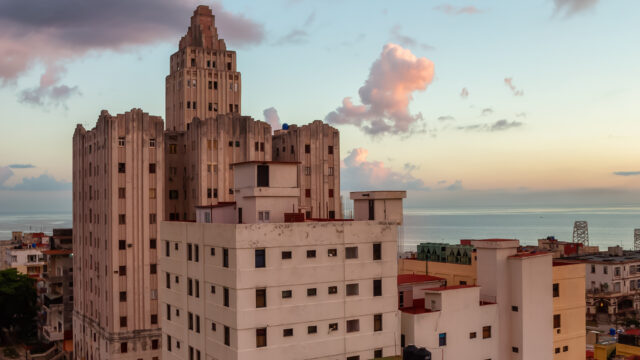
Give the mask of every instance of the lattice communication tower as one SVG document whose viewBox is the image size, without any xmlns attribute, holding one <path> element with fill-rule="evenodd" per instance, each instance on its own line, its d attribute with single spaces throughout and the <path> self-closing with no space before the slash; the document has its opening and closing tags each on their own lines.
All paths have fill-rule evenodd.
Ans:
<svg viewBox="0 0 640 360">
<path fill-rule="evenodd" d="M 639 251 L 640 251 L 640 228 L 636 228 L 635 230 L 634 228 L 634 250 Z"/>
<path fill-rule="evenodd" d="M 589 242 L 588 225 L 587 221 L 575 221 L 573 229 L 573 243 L 580 243 L 585 246 L 589 246 Z"/>
</svg>

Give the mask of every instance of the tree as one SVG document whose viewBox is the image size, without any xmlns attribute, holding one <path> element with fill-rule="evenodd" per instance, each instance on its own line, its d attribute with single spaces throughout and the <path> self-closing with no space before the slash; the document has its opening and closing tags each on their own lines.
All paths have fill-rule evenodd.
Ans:
<svg viewBox="0 0 640 360">
<path fill-rule="evenodd" d="M 24 341 L 26 341 L 35 336 L 36 329 L 37 303 L 37 293 L 35 287 L 35 281 L 26 275 L 18 273 L 16 269 L 8 269 L 0 271 L 0 328 L 6 331 Z"/>
</svg>

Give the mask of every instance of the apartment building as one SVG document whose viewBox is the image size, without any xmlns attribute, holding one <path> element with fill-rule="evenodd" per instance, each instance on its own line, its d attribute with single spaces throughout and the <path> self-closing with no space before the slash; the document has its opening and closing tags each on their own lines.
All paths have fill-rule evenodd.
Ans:
<svg viewBox="0 0 640 360">
<path fill-rule="evenodd" d="M 166 79 L 166 111 L 167 131 L 185 131 L 194 117 L 204 119 L 227 113 L 241 114 L 241 75 L 236 66 L 236 51 L 227 50 L 224 40 L 219 38 L 215 24 L 215 19 L 210 8 L 206 6 L 200 5 L 195 10 L 186 34 L 180 39 L 178 51 L 170 56 L 170 72 Z"/>
<path fill-rule="evenodd" d="M 32 247 L 23 247 L 18 245 L 17 247 L 8 247 L 5 251 L 5 268 L 14 268 L 21 273 L 36 279 L 40 279 L 46 266 L 45 258 L 42 252 L 47 248 L 37 247 L 35 245 Z"/>
<path fill-rule="evenodd" d="M 163 212 L 164 173 L 163 164 L 164 152 L 163 135 L 164 127 L 162 119 L 148 114 L 139 109 L 133 109 L 129 112 L 113 116 L 103 109 L 94 128 L 88 131 L 81 125 L 77 125 L 73 138 L 73 203 L 74 303 L 73 324 L 74 358 L 96 360 L 111 358 L 157 360 L 160 355 L 160 331 L 158 326 L 157 263 L 157 245 L 159 218 Z"/>
<path fill-rule="evenodd" d="M 199 207 L 197 211 L 197 222 L 165 222 L 161 223 L 160 289 L 163 342 L 162 359 L 325 359 L 346 358 L 351 360 L 396 355 L 400 353 L 400 324 L 397 310 L 396 247 L 399 222 L 390 218 L 401 219 L 401 214 L 393 214 L 368 221 L 326 220 L 305 220 L 298 207 L 297 163 L 251 162 L 236 165 L 235 182 L 238 193 L 235 202 Z M 399 201 L 407 194 L 398 191 L 395 195 Z"/>
<path fill-rule="evenodd" d="M 585 353 L 586 345 L 586 331 L 585 326 L 586 322 L 585 283 L 585 270 L 582 264 L 553 260 L 553 322 L 554 334 L 553 338 L 554 360 L 567 360 L 583 358 Z"/>
<path fill-rule="evenodd" d="M 72 229 L 53 229 L 53 235 L 50 242 L 50 249 L 43 251 L 46 263 L 46 270 L 43 274 L 44 282 L 44 294 L 42 294 L 42 304 L 41 321 L 39 329 L 41 337 L 46 341 L 52 343 L 58 343 L 62 349 L 69 352 L 73 351 L 72 332 L 73 298 L 73 261 L 72 238 Z"/>
<path fill-rule="evenodd" d="M 284 126 L 283 129 L 276 129 L 273 136 L 272 159 L 278 161 L 299 162 L 298 173 L 298 178 L 300 182 L 301 195 L 299 199 L 299 206 L 308 218 L 342 218 L 342 203 L 340 197 L 340 150 L 339 131 L 333 127 L 317 119 L 309 124 L 301 126 L 293 125 Z"/>
</svg>

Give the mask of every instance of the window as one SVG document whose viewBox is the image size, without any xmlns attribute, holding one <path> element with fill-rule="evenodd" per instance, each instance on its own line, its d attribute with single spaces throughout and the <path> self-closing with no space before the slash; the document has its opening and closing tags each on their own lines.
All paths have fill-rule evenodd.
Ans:
<svg viewBox="0 0 640 360">
<path fill-rule="evenodd" d="M 333 154 L 333 146 L 328 146 L 328 154 Z"/>
<path fill-rule="evenodd" d="M 125 163 L 118 163 L 118 172 L 121 173 L 125 173 L 126 171 L 126 167 Z"/>
<path fill-rule="evenodd" d="M 257 187 L 269 187 L 269 166 L 267 165 L 258 165 L 257 168 Z"/>
<path fill-rule="evenodd" d="M 193 313 L 189 312 L 188 312 L 188 328 L 189 330 L 193 330 L 194 329 L 193 322 Z"/>
<path fill-rule="evenodd" d="M 292 296 L 292 290 L 283 290 L 282 293 L 282 298 L 291 298 Z"/>
<path fill-rule="evenodd" d="M 224 287 L 223 290 L 223 304 L 225 307 L 229 307 L 229 289 L 226 287 Z"/>
<path fill-rule="evenodd" d="M 621 274 L 621 268 L 619 267 L 615 267 L 614 270 L 614 275 L 616 276 L 620 276 Z"/>
<path fill-rule="evenodd" d="M 559 314 L 554 314 L 553 317 L 553 327 L 554 329 L 562 327 L 561 326 L 561 315 Z"/>
<path fill-rule="evenodd" d="M 156 172 L 156 164 L 154 163 L 150 163 L 149 166 L 149 173 L 155 174 Z"/>
<path fill-rule="evenodd" d="M 169 351 L 173 350 L 171 349 L 172 345 L 172 339 L 170 335 L 167 335 L 167 350 Z"/>
<path fill-rule="evenodd" d="M 166 273 L 166 288 L 169 289 L 171 288 L 170 275 L 169 273 Z"/>
<path fill-rule="evenodd" d="M 315 288 L 308 288 L 307 291 L 307 296 L 316 296 L 317 292 L 317 289 Z"/>
<path fill-rule="evenodd" d="M 157 272 L 157 264 L 150 264 L 150 274 L 156 274 Z"/>
<path fill-rule="evenodd" d="M 596 268 L 595 265 L 592 264 L 591 267 L 591 273 L 595 273 L 596 272 Z"/>
<path fill-rule="evenodd" d="M 554 349 L 556 354 L 558 354 L 562 351 L 560 351 L 560 347 L 557 347 Z"/>
<path fill-rule="evenodd" d="M 317 332 L 317 326 L 313 325 L 315 326 L 308 326 L 308 334 L 316 334 Z"/>
<path fill-rule="evenodd" d="M 347 329 L 347 333 L 360 331 L 359 330 L 359 321 L 358 319 L 355 319 L 351 320 L 347 320 L 346 325 Z"/>
<path fill-rule="evenodd" d="M 196 324 L 196 333 L 200 333 L 200 316 L 198 315 L 195 316 Z"/>
<path fill-rule="evenodd" d="M 125 250 L 126 248 L 126 241 L 124 240 L 119 240 L 118 242 L 119 246 L 119 250 Z"/>
<path fill-rule="evenodd" d="M 260 348 L 261 347 L 266 347 L 267 345 L 267 332 L 266 328 L 259 328 L 257 329 L 256 330 L 256 347 Z"/>
<path fill-rule="evenodd" d="M 153 138 L 149 140 L 149 147 L 151 148 L 155 148 L 156 144 L 156 140 L 157 139 Z"/>
<path fill-rule="evenodd" d="M 270 218 L 270 211 L 259 211 L 258 214 L 258 220 L 262 222 L 269 222 Z"/>
<path fill-rule="evenodd" d="M 177 190 L 169 190 L 169 199 L 171 200 L 175 200 L 179 198 L 179 194 Z"/>
<path fill-rule="evenodd" d="M 439 333 L 439 337 L 438 335 L 439 341 L 439 346 L 446 346 L 446 333 Z"/>
<path fill-rule="evenodd" d="M 337 249 L 328 249 L 328 257 L 336 257 L 337 255 Z"/>
<path fill-rule="evenodd" d="M 328 189 L 328 196 L 329 198 L 333 198 L 334 196 L 334 189 Z"/>
<path fill-rule="evenodd" d="M 358 247 L 348 247 L 346 248 L 345 249 L 345 255 L 347 259 L 353 259 L 358 258 Z"/>
<path fill-rule="evenodd" d="M 127 317 L 125 316 L 121 316 L 120 319 L 120 327 L 127 327 Z"/>
<path fill-rule="evenodd" d="M 187 292 L 189 296 L 193 296 L 193 280 L 190 278 L 188 278 L 187 283 L 188 290 Z"/>
<path fill-rule="evenodd" d="M 156 224 L 156 214 L 149 214 L 149 223 L 152 224 Z"/>
<path fill-rule="evenodd" d="M 518 306 L 512 306 L 511 309 L 513 312 L 518 312 Z"/>
<path fill-rule="evenodd" d="M 157 339 L 153 339 L 152 342 L 152 349 L 154 349 L 154 350 L 159 348 L 159 340 Z"/>
<path fill-rule="evenodd" d="M 328 174 L 329 176 L 333 176 L 334 174 L 334 167 L 328 167 Z"/>
<path fill-rule="evenodd" d="M 167 320 L 171 320 L 171 306 L 170 304 L 166 304 L 166 316 Z"/>
<path fill-rule="evenodd" d="M 154 188 L 150 188 L 149 191 L 149 198 L 152 199 L 156 199 L 156 189 Z"/>
<path fill-rule="evenodd" d="M 316 250 L 307 250 L 307 258 L 315 258 L 316 256 Z"/>
<path fill-rule="evenodd" d="M 157 240 L 155 238 L 151 238 L 149 241 L 149 245 L 150 249 L 156 249 L 157 247 Z"/>
<path fill-rule="evenodd" d="M 347 284 L 346 287 L 346 295 L 349 296 L 354 296 L 359 294 L 359 284 L 355 283 L 356 284 Z"/>
<path fill-rule="evenodd" d="M 123 137 L 119 137 L 118 140 L 118 146 L 123 147 L 125 146 L 125 138 Z"/>
<path fill-rule="evenodd" d="M 283 337 L 288 337 L 293 336 L 293 329 L 291 328 L 286 328 L 288 329 L 283 329 Z"/>
<path fill-rule="evenodd" d="M 553 286 L 553 297 L 559 297 L 559 285 L 558 283 L 554 283 Z"/>
<path fill-rule="evenodd" d="M 512 347 L 512 352 L 515 353 L 519 353 L 519 348 L 517 347 Z"/>
<path fill-rule="evenodd" d="M 603 272 L 604 274 L 608 274 L 608 267 L 606 266 L 603 267 Z"/>
<path fill-rule="evenodd" d="M 119 275 L 121 276 L 125 276 L 126 274 L 126 266 L 119 266 Z"/>
<path fill-rule="evenodd" d="M 265 249 L 256 249 L 255 252 L 255 268 L 265 268 Z"/>
<path fill-rule="evenodd" d="M 373 282 L 373 296 L 382 296 L 382 280 L 380 279 L 374 279 Z"/>
<path fill-rule="evenodd" d="M 211 285 L 211 290 L 210 288 L 211 294 L 215 294 L 216 293 L 216 289 L 215 285 Z"/>
<path fill-rule="evenodd" d="M 310 144 L 305 144 L 305 153 L 309 154 L 311 151 L 311 149 Z"/>
<path fill-rule="evenodd" d="M 328 326 L 329 331 L 337 331 L 338 329 L 338 323 L 330 323 Z"/>
<path fill-rule="evenodd" d="M 281 256 L 282 259 L 291 259 L 292 257 L 292 252 L 290 251 L 282 251 Z"/>
<path fill-rule="evenodd" d="M 236 139 L 235 143 L 235 147 L 240 147 L 240 141 L 237 141 Z"/>
<path fill-rule="evenodd" d="M 491 338 L 491 326 L 483 326 L 483 339 Z"/>
<path fill-rule="evenodd" d="M 177 152 L 177 144 L 169 144 L 169 154 L 176 154 Z"/>
<path fill-rule="evenodd" d="M 329 287 L 328 288 L 328 294 L 337 294 L 338 290 L 337 291 L 337 286 L 331 286 Z"/>
<path fill-rule="evenodd" d="M 305 196 L 306 198 L 310 198 L 311 196 L 311 189 L 305 189 Z"/>
<path fill-rule="evenodd" d="M 311 175 L 311 167 L 307 166 L 304 169 L 305 175 L 307 176 Z"/>
<path fill-rule="evenodd" d="M 224 326 L 224 344 L 228 346 L 230 346 L 230 329 L 228 326 Z"/>
<path fill-rule="evenodd" d="M 224 248 L 223 249 L 223 267 L 229 268 L 229 262 L 228 249 Z"/>
<path fill-rule="evenodd" d="M 373 246 L 373 260 L 381 260 L 381 243 L 374 243 Z"/>
<path fill-rule="evenodd" d="M 126 224 L 126 215 L 124 214 L 119 214 L 119 224 L 124 225 L 122 224 Z"/>
<path fill-rule="evenodd" d="M 383 357 L 383 349 L 381 348 L 377 349 L 375 349 L 374 352 L 374 359 L 381 358 Z"/>
<path fill-rule="evenodd" d="M 126 291 L 121 291 L 120 293 L 119 291 L 119 296 L 120 302 L 126 302 L 127 300 L 127 295 Z"/>
<path fill-rule="evenodd" d="M 126 188 L 122 187 L 121 186 L 118 190 L 119 197 L 120 199 L 124 199 L 126 196 Z"/>
<path fill-rule="evenodd" d="M 567 352 L 568 350 L 568 346 L 563 346 L 563 352 Z"/>
<path fill-rule="evenodd" d="M 266 293 L 266 289 L 256 289 L 256 308 L 263 308 L 267 306 Z"/>
<path fill-rule="evenodd" d="M 123 342 L 119 345 L 121 346 L 121 350 L 120 348 L 121 353 L 127 353 L 128 351 L 128 344 L 127 342 Z"/>
<path fill-rule="evenodd" d="M 151 317 L 151 324 L 158 324 L 158 319 L 157 314 L 152 314 Z"/>
<path fill-rule="evenodd" d="M 212 322 L 211 325 L 211 329 L 212 331 L 216 331 L 216 323 Z"/>
<path fill-rule="evenodd" d="M 212 247 L 210 249 L 210 254 L 211 256 L 215 256 L 215 249 L 216 248 Z"/>
<path fill-rule="evenodd" d="M 476 332 L 470 332 L 469 337 L 471 339 L 475 339 L 477 336 Z"/>
<path fill-rule="evenodd" d="M 383 321 L 382 314 L 375 314 L 374 317 L 374 331 L 382 331 L 383 327 Z"/>
</svg>

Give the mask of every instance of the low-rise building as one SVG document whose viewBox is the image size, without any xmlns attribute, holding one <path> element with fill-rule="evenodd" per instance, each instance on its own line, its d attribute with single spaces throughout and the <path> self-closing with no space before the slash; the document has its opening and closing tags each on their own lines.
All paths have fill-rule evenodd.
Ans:
<svg viewBox="0 0 640 360">
<path fill-rule="evenodd" d="M 235 165 L 234 177 L 236 202 L 196 208 L 196 222 L 162 222 L 161 227 L 161 248 L 159 260 L 161 325 L 163 336 L 162 359 L 326 359 L 345 358 L 351 360 L 400 355 L 400 324 L 398 312 L 396 247 L 401 214 L 387 212 L 366 221 L 330 220 L 305 220 L 298 207 L 297 163 L 253 162 Z M 406 196 L 405 192 L 395 192 L 398 201 Z M 361 198 L 365 193 L 354 193 L 352 197 Z"/>
<path fill-rule="evenodd" d="M 37 279 L 41 278 L 43 272 L 46 265 L 42 249 L 34 246 L 35 247 L 24 248 L 20 247 L 14 248 L 10 248 L 5 251 L 5 264 L 6 268 L 16 268 L 20 273 L 25 274 L 33 278 Z"/>
</svg>

